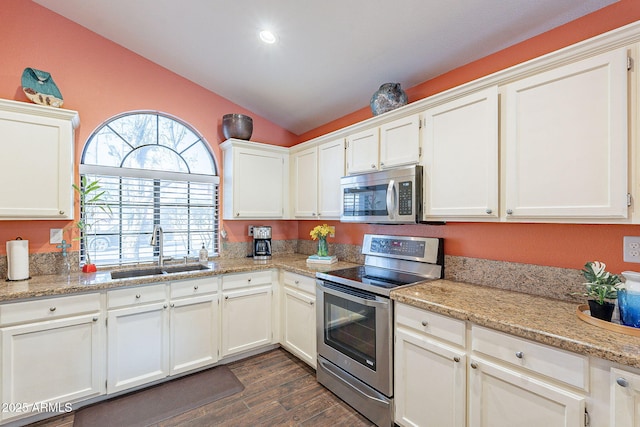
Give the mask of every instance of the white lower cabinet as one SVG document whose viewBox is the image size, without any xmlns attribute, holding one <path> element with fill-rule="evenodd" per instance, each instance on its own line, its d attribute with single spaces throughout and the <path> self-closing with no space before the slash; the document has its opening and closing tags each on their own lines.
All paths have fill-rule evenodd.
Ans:
<svg viewBox="0 0 640 427">
<path fill-rule="evenodd" d="M 402 304 L 396 304 L 396 325 L 394 365 L 395 422 L 402 426 L 464 427 L 466 418 L 466 352 L 464 348 L 465 338 L 465 322 L 452 319 Z"/>
<path fill-rule="evenodd" d="M 218 283 L 217 278 L 206 278 L 171 283 L 170 318 L 170 375 L 176 374 L 213 364 L 218 361 L 219 351 L 219 306 Z"/>
<path fill-rule="evenodd" d="M 108 292 L 108 313 L 107 328 L 108 344 L 107 367 L 107 392 L 112 393 L 164 378 L 169 375 L 169 314 L 165 284 L 160 284 L 117 290 Z"/>
<path fill-rule="evenodd" d="M 101 310 L 100 294 L 89 294 L 0 305 L 0 329 L 2 362 L 0 400 L 3 404 L 0 420 L 4 421 L 37 414 L 42 407 L 46 413 L 52 406 L 62 411 L 69 410 L 68 403 L 104 394 L 104 323 Z"/>
<path fill-rule="evenodd" d="M 610 411 L 611 426 L 620 427 L 640 427 L 640 374 L 630 372 L 612 367 L 610 375 L 611 388 Z"/>
<path fill-rule="evenodd" d="M 254 349 L 272 343 L 273 339 L 272 318 L 272 285 L 271 272 L 267 271 L 225 275 L 222 279 L 222 357 Z"/>
<path fill-rule="evenodd" d="M 282 324 L 282 346 L 308 364 L 316 368 L 316 332 L 315 279 L 288 272 L 283 273 L 283 299 L 281 316 Z"/>
<path fill-rule="evenodd" d="M 585 425 L 585 414 L 589 381 L 589 361 L 587 357 L 523 339 L 475 325 L 466 326 L 465 322 L 413 307 L 396 303 L 395 381 L 395 422 L 402 426 L 510 427 L 514 426 L 535 427 L 579 427 Z M 470 347 L 466 348 L 466 337 L 470 337 Z"/>
</svg>

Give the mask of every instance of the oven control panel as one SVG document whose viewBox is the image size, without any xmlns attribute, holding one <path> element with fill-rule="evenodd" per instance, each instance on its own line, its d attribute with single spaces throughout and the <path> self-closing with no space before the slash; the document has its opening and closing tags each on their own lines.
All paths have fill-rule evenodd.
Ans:
<svg viewBox="0 0 640 427">
<path fill-rule="evenodd" d="M 362 253 L 366 255 L 374 255 L 395 258 L 416 260 L 433 263 L 437 262 L 438 254 L 440 246 L 440 239 L 436 238 L 415 237 L 401 236 L 373 235 L 366 234 L 364 237 Z"/>
</svg>

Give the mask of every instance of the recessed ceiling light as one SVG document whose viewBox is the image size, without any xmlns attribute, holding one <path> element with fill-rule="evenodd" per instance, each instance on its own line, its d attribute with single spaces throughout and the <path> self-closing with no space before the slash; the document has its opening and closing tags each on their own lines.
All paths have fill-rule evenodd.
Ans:
<svg viewBox="0 0 640 427">
<path fill-rule="evenodd" d="M 259 34 L 260 39 L 265 43 L 269 44 L 273 44 L 275 43 L 277 39 L 276 35 L 272 32 L 268 30 L 261 30 Z"/>
</svg>

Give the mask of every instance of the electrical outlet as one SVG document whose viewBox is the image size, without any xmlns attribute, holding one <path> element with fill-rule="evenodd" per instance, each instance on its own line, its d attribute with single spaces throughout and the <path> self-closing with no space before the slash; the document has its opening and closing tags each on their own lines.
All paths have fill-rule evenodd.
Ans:
<svg viewBox="0 0 640 427">
<path fill-rule="evenodd" d="M 640 236 L 624 236 L 623 241 L 624 247 L 623 254 L 623 258 L 624 262 L 640 263 Z"/>
<path fill-rule="evenodd" d="M 63 238 L 63 229 L 50 229 L 50 244 L 58 244 L 62 242 Z"/>
<path fill-rule="evenodd" d="M 248 236 L 253 236 L 253 230 L 254 226 L 253 225 L 249 225 L 248 228 Z"/>
</svg>

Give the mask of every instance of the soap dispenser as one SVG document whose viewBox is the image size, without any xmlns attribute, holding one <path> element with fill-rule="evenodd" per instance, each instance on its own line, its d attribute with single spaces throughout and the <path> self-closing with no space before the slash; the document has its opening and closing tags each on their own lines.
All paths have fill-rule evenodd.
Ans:
<svg viewBox="0 0 640 427">
<path fill-rule="evenodd" d="M 199 252 L 199 262 L 204 264 L 208 263 L 208 252 L 203 243 L 202 246 L 202 247 Z"/>
</svg>

